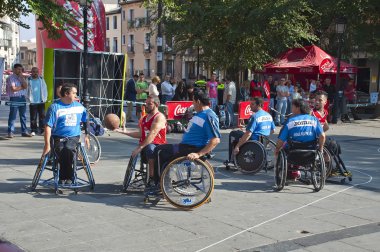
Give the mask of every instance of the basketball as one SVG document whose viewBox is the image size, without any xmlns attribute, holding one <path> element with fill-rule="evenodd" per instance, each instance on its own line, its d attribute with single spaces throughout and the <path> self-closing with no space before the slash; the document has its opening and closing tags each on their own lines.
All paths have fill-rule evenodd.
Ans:
<svg viewBox="0 0 380 252">
<path fill-rule="evenodd" d="M 115 114 L 107 114 L 104 118 L 104 124 L 107 129 L 112 130 L 118 129 L 120 124 L 120 120 L 118 116 Z"/>
</svg>

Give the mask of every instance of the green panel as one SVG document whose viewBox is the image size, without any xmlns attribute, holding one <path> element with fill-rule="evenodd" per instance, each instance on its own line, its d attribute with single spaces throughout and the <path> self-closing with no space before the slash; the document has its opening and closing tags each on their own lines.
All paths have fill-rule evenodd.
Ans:
<svg viewBox="0 0 380 252">
<path fill-rule="evenodd" d="M 44 78 L 46 82 L 47 86 L 48 94 L 48 101 L 45 105 L 46 110 L 51 104 L 54 99 L 54 49 L 50 48 L 45 48 L 44 51 L 44 64 L 43 62 L 44 68 Z"/>
</svg>

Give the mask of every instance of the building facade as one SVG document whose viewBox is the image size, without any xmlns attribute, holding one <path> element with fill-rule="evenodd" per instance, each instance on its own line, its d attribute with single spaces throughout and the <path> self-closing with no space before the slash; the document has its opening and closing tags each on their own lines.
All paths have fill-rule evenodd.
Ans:
<svg viewBox="0 0 380 252">
<path fill-rule="evenodd" d="M 19 61 L 23 66 L 25 70 L 26 71 L 30 71 L 32 67 L 36 67 L 37 66 L 36 57 L 36 40 L 34 39 L 32 40 L 25 40 L 21 41 L 20 46 L 20 50 L 19 57 L 20 61 Z"/>
<path fill-rule="evenodd" d="M 4 69 L 12 69 L 14 64 L 19 62 L 19 40 L 20 36 L 19 31 L 19 26 L 8 17 L 0 18 L 0 57 L 5 58 Z"/>
<path fill-rule="evenodd" d="M 121 51 L 121 8 L 119 7 L 113 8 L 109 8 L 106 4 L 106 49 L 104 49 L 108 52 L 116 53 L 120 53 Z"/>
</svg>

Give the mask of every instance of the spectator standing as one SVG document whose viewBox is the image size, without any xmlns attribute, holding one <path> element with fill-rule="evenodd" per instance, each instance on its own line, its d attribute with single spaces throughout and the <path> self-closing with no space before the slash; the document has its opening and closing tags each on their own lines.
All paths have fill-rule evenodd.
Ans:
<svg viewBox="0 0 380 252">
<path fill-rule="evenodd" d="M 47 100 L 47 86 L 44 79 L 39 75 L 39 70 L 36 66 L 31 69 L 31 75 L 28 79 L 27 99 L 30 103 L 30 120 L 31 134 L 33 137 L 36 133 L 38 134 L 42 134 L 44 130 L 45 110 L 45 103 Z M 38 117 L 38 127 L 37 124 L 37 115 Z"/>
<path fill-rule="evenodd" d="M 328 76 L 324 81 L 324 87 L 323 87 L 325 92 L 326 92 L 328 96 L 328 100 L 330 104 L 333 104 L 334 100 L 335 92 L 336 94 L 336 89 L 334 85 L 331 85 L 331 80 Z"/>
<path fill-rule="evenodd" d="M 347 101 L 347 104 L 355 104 L 357 103 L 357 99 L 356 90 L 355 84 L 353 79 L 351 79 L 348 81 L 348 85 L 345 87 L 344 92 L 345 97 Z M 350 110 L 354 118 L 354 120 L 361 120 L 361 118 L 357 115 L 356 108 L 351 108 Z M 348 112 L 345 116 L 345 119 L 348 120 L 349 120 Z"/>
<path fill-rule="evenodd" d="M 226 126 L 229 127 L 233 127 L 234 125 L 234 106 L 236 102 L 236 86 L 234 82 L 230 80 L 230 76 L 226 76 L 226 83 L 228 83 L 225 87 L 224 95 L 223 100 L 224 103 L 226 108 Z"/>
<path fill-rule="evenodd" d="M 263 89 L 261 83 L 258 81 L 253 79 L 250 84 L 250 93 L 251 97 L 263 97 L 262 93 Z"/>
<path fill-rule="evenodd" d="M 312 78 L 310 84 L 309 89 L 309 93 L 312 93 L 316 91 L 317 89 L 316 81 L 313 79 Z"/>
<path fill-rule="evenodd" d="M 136 101 L 144 104 L 147 97 L 148 89 L 148 84 L 145 80 L 145 77 L 143 73 L 140 73 L 138 81 L 136 83 L 136 93 L 137 93 L 136 97 Z M 142 105 L 141 104 L 137 104 L 136 106 L 136 110 L 138 118 L 142 117 L 141 116 L 142 108 L 141 110 Z"/>
<path fill-rule="evenodd" d="M 159 92 L 157 88 L 157 86 L 161 81 L 159 77 L 158 76 L 154 76 L 152 79 L 151 85 L 150 83 L 148 90 L 149 92 L 149 97 L 155 98 L 159 99 Z"/>
<path fill-rule="evenodd" d="M 250 84 L 249 80 L 245 80 L 242 84 L 242 86 L 240 88 L 240 96 L 242 101 L 248 101 L 250 96 L 249 92 L 249 88 Z"/>
<path fill-rule="evenodd" d="M 214 112 L 216 109 L 216 107 L 218 103 L 218 92 L 217 90 L 218 84 L 216 81 L 216 73 L 213 73 L 210 80 L 206 84 L 206 93 L 208 94 L 210 101 L 211 108 Z"/>
<path fill-rule="evenodd" d="M 288 100 L 287 104 L 287 108 L 286 113 L 289 114 L 291 113 L 291 107 L 294 91 L 294 86 L 291 80 L 287 80 L 286 83 L 287 87 L 288 85 L 289 91 L 289 95 L 287 100 Z"/>
<path fill-rule="evenodd" d="M 346 103 L 346 99 L 344 95 L 344 91 L 346 86 L 348 84 L 343 82 L 346 80 L 342 79 L 340 81 L 340 85 L 336 87 L 336 90 L 334 100 L 333 113 L 332 124 L 336 124 L 338 122 L 338 118 L 341 118 L 342 122 L 346 122 L 347 121 L 344 117 L 345 114 L 346 116 L 346 108 L 347 110 Z"/>
<path fill-rule="evenodd" d="M 272 76 L 269 76 L 268 79 L 268 81 L 270 85 L 270 108 L 275 108 L 277 104 L 277 93 L 276 89 L 278 85 L 278 80 L 273 81 L 272 78 Z M 272 112 L 272 116 L 274 119 L 276 114 L 273 110 Z M 270 83 L 269 80 L 272 80 Z"/>
<path fill-rule="evenodd" d="M 175 94 L 173 98 L 174 101 L 187 101 L 188 99 L 188 95 L 185 83 L 181 80 L 182 81 L 179 81 L 178 85 L 175 90 Z"/>
<path fill-rule="evenodd" d="M 6 80 L 6 86 L 7 94 L 9 95 L 11 104 L 10 109 L 8 120 L 8 138 L 14 138 L 14 126 L 17 114 L 17 111 L 19 111 L 20 121 L 22 133 L 21 135 L 24 137 L 32 137 L 32 135 L 28 132 L 26 124 L 26 99 L 27 89 L 28 85 L 27 82 L 23 76 L 22 70 L 23 68 L 21 64 L 15 64 L 13 68 L 13 74 L 9 76 Z"/>
<path fill-rule="evenodd" d="M 136 102 L 136 93 L 137 95 L 136 88 L 136 81 L 138 80 L 139 76 L 135 74 L 134 73 L 133 78 L 131 78 L 127 83 L 126 92 L 125 97 L 128 102 L 128 109 L 126 115 L 126 121 L 131 122 L 135 122 L 132 119 L 133 102 Z"/>
<path fill-rule="evenodd" d="M 175 88 L 174 87 L 170 82 L 170 75 L 166 75 L 165 77 L 165 81 L 161 83 L 162 102 L 162 104 L 166 104 L 167 101 L 171 101 L 174 95 Z"/>
<path fill-rule="evenodd" d="M 290 94 L 289 92 L 289 88 L 284 84 L 286 83 L 284 78 L 281 78 L 280 84 L 278 85 L 276 89 L 277 93 L 277 109 L 276 124 L 277 126 L 284 123 L 285 119 L 285 115 L 287 108 L 287 101 Z"/>
<path fill-rule="evenodd" d="M 194 88 L 193 84 L 190 83 L 186 85 L 186 86 L 188 101 L 193 101 L 194 93 Z"/>
</svg>

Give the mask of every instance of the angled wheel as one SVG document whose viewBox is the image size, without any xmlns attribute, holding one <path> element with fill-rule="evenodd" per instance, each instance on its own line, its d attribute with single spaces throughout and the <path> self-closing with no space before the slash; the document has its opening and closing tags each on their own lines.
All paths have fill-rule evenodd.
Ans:
<svg viewBox="0 0 380 252">
<path fill-rule="evenodd" d="M 130 157 L 125 174 L 123 184 L 123 190 L 125 191 L 127 190 L 129 186 L 134 173 L 134 169 L 136 165 L 138 158 L 137 156 L 133 157 Z"/>
<path fill-rule="evenodd" d="M 333 159 L 331 154 L 329 150 L 325 147 L 323 147 L 323 154 L 325 165 L 326 174 L 326 178 L 330 177 L 332 171 L 333 165 Z"/>
<path fill-rule="evenodd" d="M 192 161 L 189 160 L 185 157 L 180 157 L 169 163 L 163 171 L 161 177 L 161 188 L 163 195 L 168 202 L 174 206 L 185 210 L 189 210 L 200 206 L 208 201 L 213 190 L 214 184 L 214 179 L 213 172 L 209 164 L 199 159 Z"/>
<path fill-rule="evenodd" d="M 323 156 L 323 155 L 319 150 L 317 153 L 316 159 L 312 168 L 311 173 L 312 183 L 316 192 L 320 191 L 324 186 L 326 177 L 325 162 Z"/>
<path fill-rule="evenodd" d="M 259 172 L 266 164 L 266 151 L 263 144 L 258 141 L 248 141 L 242 145 L 238 154 L 234 156 L 234 163 L 237 168 L 243 173 L 248 174 L 255 174 Z"/>
<path fill-rule="evenodd" d="M 89 184 L 90 184 L 90 189 L 93 190 L 94 190 L 95 184 L 95 182 L 91 168 L 89 159 L 86 151 L 86 147 L 80 145 L 80 156 L 82 157 L 81 160 L 83 167 L 84 170 L 87 176 Z"/>
<path fill-rule="evenodd" d="M 273 141 L 267 138 L 264 138 L 262 142 L 265 148 L 266 154 L 266 160 L 265 169 L 266 171 L 270 170 L 274 170 L 276 161 L 275 153 L 276 147 L 276 143 Z"/>
<path fill-rule="evenodd" d="M 287 174 L 287 166 L 286 155 L 284 150 L 281 150 L 278 155 L 277 157 L 277 161 L 275 164 L 275 189 L 276 191 L 280 191 L 284 188 L 286 180 Z"/>
<path fill-rule="evenodd" d="M 101 146 L 99 141 L 97 137 L 91 133 L 89 133 L 89 135 L 90 145 L 88 149 L 86 145 L 86 152 L 90 163 L 92 164 L 98 162 L 100 158 L 101 154 Z"/>
<path fill-rule="evenodd" d="M 43 172 L 45 168 L 50 155 L 50 153 L 49 153 L 44 156 L 41 157 L 38 165 L 33 178 L 31 188 L 30 188 L 33 192 L 37 186 Z"/>
<path fill-rule="evenodd" d="M 133 184 L 134 189 L 143 189 L 145 186 L 147 182 L 147 166 L 141 159 L 141 154 L 138 154 L 138 155 L 134 157 L 130 157 L 125 174 L 123 184 L 123 191 L 127 191 Z"/>
</svg>

